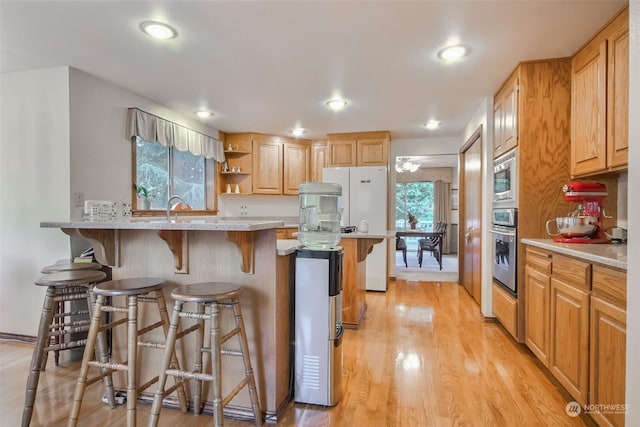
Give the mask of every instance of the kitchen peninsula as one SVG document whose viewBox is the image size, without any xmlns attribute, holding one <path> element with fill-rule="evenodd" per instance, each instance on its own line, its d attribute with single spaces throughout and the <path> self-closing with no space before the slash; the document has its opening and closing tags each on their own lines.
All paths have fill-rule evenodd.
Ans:
<svg viewBox="0 0 640 427">
<path fill-rule="evenodd" d="M 102 264 L 111 266 L 113 279 L 137 277 L 157 277 L 165 279 L 169 284 L 166 291 L 167 296 L 172 286 L 198 282 L 219 281 L 241 284 L 244 290 L 241 299 L 245 324 L 261 407 L 268 420 L 276 420 L 279 412 L 289 401 L 290 357 L 290 273 L 292 257 L 295 251 L 288 247 L 277 247 L 276 228 L 283 225 L 283 221 L 239 220 L 212 218 L 172 219 L 137 219 L 97 222 L 43 222 L 40 227 L 61 229 L 68 235 L 82 237 L 90 241 L 94 248 L 97 260 Z M 161 352 L 141 348 L 142 361 L 139 381 L 145 381 L 153 376 L 162 356 Z M 113 338 L 113 358 L 123 361 L 126 339 L 124 331 L 117 331 Z M 178 351 L 181 365 L 191 367 L 194 359 L 184 355 L 193 355 L 192 342 L 184 342 L 185 347 Z M 240 374 L 242 367 L 231 363 L 229 375 L 223 375 L 223 389 L 230 386 Z M 241 392 L 232 403 L 249 407 L 248 397 Z M 223 317 L 223 328 L 229 330 L 233 319 Z M 146 318 L 143 305 L 141 318 L 144 324 L 158 320 Z M 117 387 L 123 388 L 123 378 L 113 377 Z M 172 301 L 167 297 L 168 309 L 172 311 Z M 211 396 L 206 395 L 206 401 L 212 401 Z"/>
</svg>

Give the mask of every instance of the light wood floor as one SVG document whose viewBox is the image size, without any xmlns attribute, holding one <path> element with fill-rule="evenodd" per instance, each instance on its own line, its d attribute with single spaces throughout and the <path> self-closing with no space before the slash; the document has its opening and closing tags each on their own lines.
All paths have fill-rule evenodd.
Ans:
<svg viewBox="0 0 640 427">
<path fill-rule="evenodd" d="M 368 312 L 360 330 L 346 330 L 344 342 L 344 395 L 339 404 L 332 408 L 295 404 L 289 405 L 278 424 L 282 426 L 577 426 L 585 425 L 581 418 L 570 418 L 565 414 L 566 399 L 539 367 L 530 352 L 512 340 L 498 324 L 484 321 L 478 307 L 462 288 L 452 283 L 416 282 L 397 281 L 390 284 L 388 293 L 367 293 Z M 31 345 L 0 341 L 0 426 L 19 426 L 21 417 L 25 386 L 32 349 Z M 69 411 L 78 367 L 77 362 L 54 367 L 50 356 L 48 368 L 41 376 L 32 426 L 63 426 Z M 88 388 L 79 426 L 125 425 L 125 407 L 110 410 L 99 401 L 100 385 Z M 211 416 L 194 417 L 163 408 L 160 425 L 173 427 L 213 425 Z M 149 413 L 149 405 L 140 405 L 138 423 L 145 426 Z M 251 426 L 248 422 L 225 420 L 225 426 Z"/>
</svg>

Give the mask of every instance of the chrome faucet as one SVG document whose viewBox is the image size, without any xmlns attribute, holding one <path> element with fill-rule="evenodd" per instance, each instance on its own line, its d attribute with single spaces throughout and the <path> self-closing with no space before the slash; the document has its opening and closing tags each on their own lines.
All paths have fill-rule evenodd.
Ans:
<svg viewBox="0 0 640 427">
<path fill-rule="evenodd" d="M 171 207 L 172 207 L 171 202 L 174 200 L 179 200 L 182 204 L 186 206 L 188 205 L 187 203 L 181 196 L 177 195 L 173 195 L 169 197 L 167 204 L 166 211 L 167 221 L 171 220 L 170 219 Z"/>
</svg>

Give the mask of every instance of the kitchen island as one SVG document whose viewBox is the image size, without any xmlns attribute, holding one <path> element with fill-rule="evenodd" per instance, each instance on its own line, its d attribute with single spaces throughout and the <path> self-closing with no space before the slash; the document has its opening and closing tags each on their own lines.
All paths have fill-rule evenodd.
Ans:
<svg viewBox="0 0 640 427">
<path fill-rule="evenodd" d="M 242 285 L 244 289 L 241 299 L 245 324 L 261 407 L 268 421 L 274 421 L 290 400 L 289 386 L 290 378 L 290 295 L 292 260 L 295 252 L 289 244 L 278 247 L 275 228 L 283 226 L 283 221 L 201 218 L 168 220 L 162 219 L 133 219 L 116 221 L 76 222 L 42 222 L 41 227 L 62 229 L 67 235 L 84 237 L 93 245 L 97 260 L 102 264 L 111 266 L 113 279 L 140 277 L 157 277 L 165 279 L 169 284 L 165 292 L 167 296 L 173 286 L 200 282 L 215 281 L 230 282 Z M 141 347 L 140 384 L 155 375 L 163 352 Z M 229 390 L 242 375 L 243 367 L 234 361 L 224 365 L 223 390 Z M 126 332 L 117 330 L 113 337 L 113 360 L 125 360 Z M 193 369 L 193 343 L 189 340 L 177 347 L 181 365 Z M 252 414 L 237 406 L 249 406 L 248 394 L 240 393 L 227 409 L 231 415 L 242 416 Z M 141 305 L 142 324 L 148 324 L 158 320 L 150 309 L 147 313 Z M 223 328 L 229 330 L 233 322 L 233 317 L 223 317 Z M 114 381 L 117 388 L 124 388 L 124 376 L 115 376 Z M 210 403 L 211 397 L 207 386 L 205 398 Z M 151 338 L 162 342 L 162 333 Z M 168 308 L 172 311 L 172 301 L 167 297 Z M 156 386 L 152 386 L 146 393 L 153 393 Z"/>
</svg>

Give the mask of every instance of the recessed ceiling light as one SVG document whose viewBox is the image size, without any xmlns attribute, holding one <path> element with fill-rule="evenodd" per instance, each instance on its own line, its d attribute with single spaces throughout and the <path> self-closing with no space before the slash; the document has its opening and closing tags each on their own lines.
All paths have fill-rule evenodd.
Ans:
<svg viewBox="0 0 640 427">
<path fill-rule="evenodd" d="M 213 116 L 213 113 L 209 111 L 203 110 L 201 110 L 196 112 L 196 115 L 201 118 L 208 118 Z"/>
<path fill-rule="evenodd" d="M 434 120 L 429 120 L 428 122 L 424 124 L 424 127 L 429 130 L 433 130 L 437 129 L 440 125 L 440 121 Z"/>
<path fill-rule="evenodd" d="M 335 111 L 339 111 L 346 107 L 347 103 L 348 102 L 342 99 L 333 99 L 331 100 L 326 102 L 326 105 L 331 109 Z"/>
<path fill-rule="evenodd" d="M 463 45 L 455 45 L 453 46 L 449 46 L 442 49 L 438 52 L 437 56 L 444 61 L 449 62 L 460 60 L 462 57 L 466 56 L 469 51 L 469 48 Z"/>
<path fill-rule="evenodd" d="M 305 133 L 305 129 L 301 128 L 296 128 L 291 131 L 291 133 L 295 136 L 301 136 Z"/>
<path fill-rule="evenodd" d="M 146 34 L 154 38 L 165 40 L 175 38 L 177 35 L 177 31 L 169 25 L 160 22 L 154 21 L 146 21 L 140 24 L 140 29 Z"/>
</svg>

